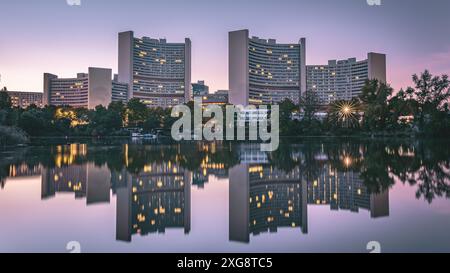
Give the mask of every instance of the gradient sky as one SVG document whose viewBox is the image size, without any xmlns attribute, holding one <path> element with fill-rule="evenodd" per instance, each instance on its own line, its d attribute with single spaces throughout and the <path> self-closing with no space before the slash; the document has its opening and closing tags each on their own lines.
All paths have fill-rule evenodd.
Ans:
<svg viewBox="0 0 450 273">
<path fill-rule="evenodd" d="M 251 35 L 263 38 L 275 38 L 281 42 L 297 42 L 300 37 L 307 37 L 307 64 L 317 64 L 326 63 L 328 59 L 342 59 L 352 57 L 360 59 L 366 58 L 367 52 L 379 52 L 388 54 L 388 80 L 396 89 L 411 85 L 411 75 L 427 68 L 434 74 L 450 73 L 450 0 L 382 0 L 382 6 L 369 6 L 365 0 L 166 0 L 82 0 L 82 5 L 78 7 L 67 5 L 66 0 L 1 0 L 0 5 L 1 16 L 0 35 L 0 87 L 7 86 L 9 90 L 42 91 L 42 73 L 49 72 L 64 77 L 72 77 L 78 72 L 86 72 L 89 66 L 111 68 L 117 72 L 117 32 L 134 29 L 136 35 L 158 38 L 167 38 L 169 42 L 182 42 L 185 36 L 191 38 L 193 47 L 192 81 L 205 80 L 212 91 L 228 88 L 228 31 L 248 28 Z"/>
</svg>

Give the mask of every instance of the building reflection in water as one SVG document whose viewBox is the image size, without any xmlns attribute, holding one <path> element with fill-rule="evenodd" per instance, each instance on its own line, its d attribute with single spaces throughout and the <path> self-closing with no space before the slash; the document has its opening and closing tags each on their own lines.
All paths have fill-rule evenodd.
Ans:
<svg viewBox="0 0 450 273">
<path fill-rule="evenodd" d="M 288 227 L 301 230 L 305 235 L 308 231 L 308 205 L 329 205 L 332 210 L 347 210 L 358 213 L 360 209 L 365 209 L 369 211 L 372 218 L 389 216 L 389 190 L 378 193 L 369 193 L 359 173 L 350 170 L 340 171 L 326 163 L 322 165 L 317 177 L 311 176 L 306 169 L 302 171 L 300 167 L 296 167 L 289 171 L 281 170 L 268 163 L 267 157 L 253 147 L 247 145 L 245 149 L 240 149 L 241 164 L 230 169 L 229 176 L 229 237 L 230 241 L 250 243 L 250 234 L 255 235 L 266 232 L 277 232 L 278 228 Z M 350 158 L 346 157 L 344 164 L 350 164 Z"/>
<path fill-rule="evenodd" d="M 380 193 L 369 193 L 367 188 L 364 184 L 364 182 L 360 177 L 360 173 L 348 170 L 346 171 L 339 171 L 327 164 L 323 166 L 319 177 L 308 183 L 308 204 L 323 205 L 329 205 L 331 210 L 348 210 L 354 212 L 358 212 L 360 208 L 370 211 L 371 217 L 374 218 L 389 216 L 389 191 L 387 190 Z"/>
<path fill-rule="evenodd" d="M 171 162 L 151 163 L 144 166 L 142 170 L 135 174 L 131 174 L 126 168 L 130 159 L 128 153 L 128 144 L 123 147 L 124 165 L 121 171 L 110 170 L 106 164 L 96 165 L 92 162 L 77 164 L 79 158 L 87 155 L 84 145 L 71 145 L 69 146 L 58 146 L 56 150 L 55 166 L 51 168 L 43 168 L 41 190 L 42 199 L 49 199 L 60 193 L 74 193 L 75 198 L 86 198 L 87 205 L 102 203 L 110 203 L 110 189 L 117 196 L 116 240 L 129 242 L 134 234 L 146 235 L 150 233 L 164 233 L 166 228 L 184 228 L 185 233 L 190 233 L 190 195 L 191 173 L 185 170 L 176 163 Z"/>
<path fill-rule="evenodd" d="M 24 163 L 20 163 L 22 164 L 14 165 L 9 165 L 8 177 L 10 178 L 31 177 L 41 175 L 41 167 L 40 165 L 30 166 Z"/>
<path fill-rule="evenodd" d="M 68 146 L 56 146 L 54 167 L 43 167 L 42 172 L 41 195 L 42 199 L 46 199 L 54 197 L 56 193 L 74 193 L 75 198 L 86 198 L 87 205 L 99 203 L 110 203 L 111 173 L 105 163 L 100 166 L 96 165 L 92 162 L 87 162 L 80 160 L 87 156 L 87 146 L 84 144 L 73 144 Z"/>
<path fill-rule="evenodd" d="M 380 193 L 370 193 L 357 168 L 350 168 L 357 160 L 348 155 L 341 158 L 342 166 L 338 167 L 324 154 L 314 154 L 314 171 L 310 170 L 310 163 L 301 165 L 306 161 L 303 151 L 292 151 L 290 155 L 296 164 L 291 168 L 283 168 L 284 162 L 276 165 L 270 154 L 259 151 L 259 145 L 239 145 L 224 152 L 225 147 L 219 147 L 221 152 L 217 153 L 216 143 L 206 145 L 201 143 L 191 151 L 181 150 L 177 148 L 140 146 L 132 148 L 127 145 L 115 147 L 111 155 L 104 155 L 102 151 L 94 150 L 89 152 L 86 144 L 56 146 L 51 148 L 47 159 L 36 164 L 21 163 L 8 165 L 9 177 L 42 175 L 41 196 L 44 201 L 60 194 L 74 194 L 74 198 L 85 198 L 87 205 L 110 203 L 111 191 L 116 197 L 116 240 L 130 242 L 133 235 L 139 234 L 143 236 L 153 233 L 164 233 L 167 228 L 183 229 L 186 234 L 190 233 L 191 223 L 191 185 L 203 188 L 208 181 L 210 175 L 229 179 L 229 241 L 249 243 L 251 235 L 255 236 L 267 232 L 277 232 L 279 228 L 293 228 L 304 234 L 308 233 L 308 206 L 329 206 L 331 210 L 345 210 L 358 213 L 361 209 L 369 211 L 372 218 L 389 216 L 389 191 L 385 190 Z"/>
<path fill-rule="evenodd" d="M 131 236 L 134 234 L 146 235 L 150 233 L 164 233 L 166 228 L 184 228 L 185 234 L 190 232 L 190 188 L 191 175 L 175 164 L 169 163 L 155 164 L 147 165 L 143 171 L 136 175 L 131 175 L 125 172 L 119 175 L 123 180 L 120 185 L 116 190 L 117 198 L 117 208 L 116 239 L 122 241 L 131 241 Z"/>
<path fill-rule="evenodd" d="M 249 242 L 249 234 L 256 235 L 266 231 L 277 232 L 278 227 L 288 227 L 299 228 L 303 233 L 307 233 L 307 199 L 306 182 L 298 179 L 268 166 L 249 164 L 244 163 L 232 168 L 229 175 L 229 213 L 230 217 L 229 224 L 229 241 Z"/>
</svg>

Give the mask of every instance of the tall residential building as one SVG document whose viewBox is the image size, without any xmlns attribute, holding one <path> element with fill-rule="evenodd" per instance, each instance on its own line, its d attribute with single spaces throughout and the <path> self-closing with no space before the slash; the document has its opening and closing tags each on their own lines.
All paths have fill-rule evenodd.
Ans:
<svg viewBox="0 0 450 273">
<path fill-rule="evenodd" d="M 385 83 L 386 81 L 386 55 L 375 53 L 368 53 L 368 57 L 366 60 L 358 61 L 354 58 L 350 58 L 346 60 L 330 60 L 327 65 L 307 65 L 307 90 L 314 93 L 321 104 L 328 104 L 334 101 L 341 100 L 350 100 L 360 95 L 366 80 L 371 79 L 377 79 Z"/>
<path fill-rule="evenodd" d="M 256 37 L 249 37 L 249 30 L 234 31 L 229 33 L 229 99 L 231 104 L 239 105 L 260 104 L 277 104 L 287 98 L 297 103 L 302 93 L 306 91 L 306 38 L 301 38 L 298 43 L 284 44 L 277 43 L 274 39 L 267 40 Z"/>
<path fill-rule="evenodd" d="M 208 95 L 209 91 L 209 86 L 205 85 L 205 81 L 198 81 L 197 83 L 193 83 L 192 86 L 192 92 L 194 96 L 201 96 Z"/>
<path fill-rule="evenodd" d="M 112 70 L 103 68 L 89 68 L 87 73 L 78 73 L 76 78 L 59 78 L 55 75 L 47 73 L 44 74 L 44 90 L 43 103 L 46 105 L 65 106 L 69 106 L 77 108 L 84 108 L 93 109 L 99 105 L 107 106 L 113 101 L 121 100 L 126 102 L 128 90 L 127 84 L 112 80 Z"/>
<path fill-rule="evenodd" d="M 35 105 L 38 107 L 43 107 L 43 93 L 41 92 L 32 92 L 12 91 L 7 91 L 8 94 L 11 100 L 12 106 L 15 107 L 26 108 L 30 106 L 31 105 Z"/>
<path fill-rule="evenodd" d="M 138 98 L 144 103 L 152 107 L 170 107 L 187 102 L 191 99 L 191 43 L 190 39 L 186 38 L 184 43 L 169 43 L 164 39 L 154 39 L 146 37 L 140 38 L 136 38 L 132 31 L 119 33 L 119 81 L 129 84 L 129 89 L 128 98 Z"/>
</svg>

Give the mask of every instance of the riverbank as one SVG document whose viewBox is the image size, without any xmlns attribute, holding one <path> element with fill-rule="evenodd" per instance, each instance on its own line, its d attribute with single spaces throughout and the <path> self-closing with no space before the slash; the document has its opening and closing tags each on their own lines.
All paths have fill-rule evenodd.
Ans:
<svg viewBox="0 0 450 273">
<path fill-rule="evenodd" d="M 14 127 L 0 126 L 0 146 L 6 146 L 13 145 L 26 144 L 30 142 L 30 140 L 27 134 L 22 130 L 16 127 Z"/>
<path fill-rule="evenodd" d="M 147 139 L 133 138 L 129 136 L 48 136 L 30 137 L 23 131 L 20 128 L 0 126 L 0 146 L 31 145 L 58 145 L 75 143 L 106 144 L 123 144 L 127 143 L 144 144 L 165 144 L 178 143 L 169 136 L 165 136 L 150 140 Z M 394 141 L 399 140 L 415 140 L 442 139 L 439 137 L 429 137 L 422 135 L 416 134 L 410 130 L 405 131 L 387 132 L 347 132 L 343 134 L 335 134 L 331 133 L 312 135 L 290 135 L 280 136 L 280 141 L 290 143 L 301 140 L 322 139 L 356 139 L 374 141 L 378 140 L 383 141 L 390 140 Z M 238 143 L 260 143 L 260 141 L 235 141 Z M 184 142 L 192 142 L 190 141 L 181 141 Z"/>
</svg>

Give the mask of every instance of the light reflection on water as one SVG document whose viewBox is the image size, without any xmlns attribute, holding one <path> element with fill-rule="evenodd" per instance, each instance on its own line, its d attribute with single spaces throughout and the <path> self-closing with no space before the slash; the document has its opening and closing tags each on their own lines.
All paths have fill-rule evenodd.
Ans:
<svg viewBox="0 0 450 273">
<path fill-rule="evenodd" d="M 379 241 L 386 252 L 407 251 L 450 251 L 450 237 L 447 233 L 450 228 L 450 146 L 446 142 L 414 143 L 342 141 L 322 141 L 283 143 L 278 151 L 271 153 L 260 152 L 258 144 L 200 143 L 162 145 L 126 144 L 76 144 L 36 146 L 2 151 L 0 162 L 0 221 L 2 225 L 0 235 L 0 251 L 63 252 L 68 241 L 80 241 L 83 251 L 133 252 L 323 252 L 335 251 L 367 252 L 366 245 L 369 241 Z"/>
</svg>

